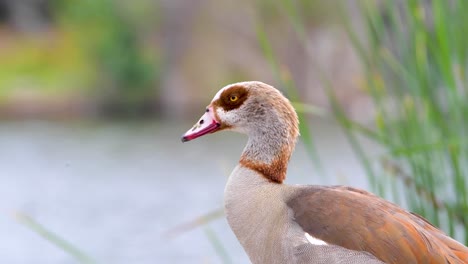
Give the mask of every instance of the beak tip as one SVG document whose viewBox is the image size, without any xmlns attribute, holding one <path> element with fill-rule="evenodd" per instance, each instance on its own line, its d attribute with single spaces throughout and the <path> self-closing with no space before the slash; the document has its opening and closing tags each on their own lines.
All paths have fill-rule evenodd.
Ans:
<svg viewBox="0 0 468 264">
<path fill-rule="evenodd" d="M 181 142 L 184 143 L 190 140 L 185 136 L 182 136 L 181 138 Z"/>
</svg>

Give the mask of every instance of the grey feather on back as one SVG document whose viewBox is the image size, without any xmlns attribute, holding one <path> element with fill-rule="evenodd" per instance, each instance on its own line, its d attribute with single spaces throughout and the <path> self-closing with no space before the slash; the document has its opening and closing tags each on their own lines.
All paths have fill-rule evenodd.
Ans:
<svg viewBox="0 0 468 264">
<path fill-rule="evenodd" d="M 303 244 L 296 247 L 294 252 L 296 259 L 295 263 L 300 264 L 308 264 L 312 263 L 321 264 L 381 264 L 385 263 L 376 258 L 372 255 L 366 252 L 360 251 L 350 250 L 342 247 L 330 245 L 321 245 Z"/>
</svg>

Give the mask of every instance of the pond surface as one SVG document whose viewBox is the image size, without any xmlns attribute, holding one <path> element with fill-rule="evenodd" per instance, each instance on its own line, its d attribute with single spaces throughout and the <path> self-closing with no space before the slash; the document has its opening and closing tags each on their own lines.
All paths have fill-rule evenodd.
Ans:
<svg viewBox="0 0 468 264">
<path fill-rule="evenodd" d="M 13 218 L 16 211 L 27 214 L 51 231 L 68 241 L 100 263 L 106 264 L 151 263 L 223 263 L 207 234 L 216 234 L 233 263 L 248 263 L 248 259 L 229 228 L 225 219 L 221 217 L 203 226 L 169 237 L 164 234 L 174 228 L 222 207 L 223 192 L 227 177 L 236 164 L 246 140 L 245 136 L 229 132 L 216 133 L 185 144 L 180 143 L 180 136 L 193 124 L 156 123 L 70 123 L 30 122 L 1 122 L 0 130 L 0 263 L 19 264 L 47 264 L 78 263 L 75 259 Z M 366 176 L 337 126 L 322 120 L 312 120 L 312 128 L 327 177 L 321 176 L 300 143 L 291 159 L 287 183 L 294 184 L 345 184 L 368 189 Z"/>
</svg>

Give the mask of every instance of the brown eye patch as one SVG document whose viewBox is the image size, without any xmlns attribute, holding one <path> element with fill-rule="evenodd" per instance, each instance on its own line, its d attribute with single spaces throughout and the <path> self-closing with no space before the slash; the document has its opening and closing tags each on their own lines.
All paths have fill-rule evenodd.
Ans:
<svg viewBox="0 0 468 264">
<path fill-rule="evenodd" d="M 248 91 L 245 87 L 241 86 L 234 86 L 222 92 L 219 99 L 216 103 L 226 111 L 227 111 L 239 108 L 244 102 L 248 97 Z"/>
</svg>

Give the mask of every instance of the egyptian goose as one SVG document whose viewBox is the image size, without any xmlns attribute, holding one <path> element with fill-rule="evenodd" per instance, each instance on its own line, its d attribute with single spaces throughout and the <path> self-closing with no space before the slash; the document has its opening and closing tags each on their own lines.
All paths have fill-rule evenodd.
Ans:
<svg viewBox="0 0 468 264">
<path fill-rule="evenodd" d="M 209 133 L 224 130 L 237 131 L 248 135 L 248 141 L 238 164 L 230 175 L 225 190 L 225 211 L 228 223 L 248 255 L 252 263 L 428 263 L 468 263 L 468 248 L 443 233 L 424 219 L 368 192 L 350 187 L 339 186 L 293 185 L 282 184 L 286 176 L 287 166 L 298 136 L 298 121 L 296 113 L 289 101 L 275 87 L 259 82 L 254 81 L 237 83 L 226 86 L 219 91 L 208 106 L 205 113 L 193 127 L 183 135 L 182 142 L 189 141 Z"/>
</svg>

